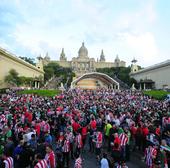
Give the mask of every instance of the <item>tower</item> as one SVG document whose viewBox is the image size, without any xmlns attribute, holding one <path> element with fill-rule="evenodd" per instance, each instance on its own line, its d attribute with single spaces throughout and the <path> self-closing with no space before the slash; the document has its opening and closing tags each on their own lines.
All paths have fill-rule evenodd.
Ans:
<svg viewBox="0 0 170 168">
<path fill-rule="evenodd" d="M 138 65 L 136 64 L 137 60 L 135 58 L 130 62 L 132 62 L 131 69 L 131 73 L 137 72 L 138 70 Z"/>
<path fill-rule="evenodd" d="M 36 67 L 41 70 L 43 71 L 43 57 L 42 59 L 41 54 L 38 58 L 37 56 L 38 62 L 36 63 Z"/>
<path fill-rule="evenodd" d="M 105 58 L 104 54 L 103 49 L 102 49 L 100 57 L 100 62 L 105 62 Z"/>
<path fill-rule="evenodd" d="M 44 60 L 49 62 L 50 60 L 50 58 L 48 52 L 47 52 L 44 58 Z"/>
<path fill-rule="evenodd" d="M 67 61 L 67 59 L 64 52 L 64 48 L 62 48 L 62 51 L 60 55 L 60 61 Z"/>
<path fill-rule="evenodd" d="M 117 53 L 115 60 L 115 66 L 118 67 L 119 67 L 120 61 L 118 54 Z"/>
</svg>

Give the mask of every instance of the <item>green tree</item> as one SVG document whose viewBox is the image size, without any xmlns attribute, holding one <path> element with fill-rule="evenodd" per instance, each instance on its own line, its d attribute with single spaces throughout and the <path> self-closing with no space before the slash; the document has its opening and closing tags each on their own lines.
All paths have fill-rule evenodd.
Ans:
<svg viewBox="0 0 170 168">
<path fill-rule="evenodd" d="M 45 72 L 44 76 L 44 80 L 47 81 L 52 77 L 54 76 L 57 77 L 61 77 L 62 80 L 60 81 L 63 83 L 68 85 L 66 86 L 70 86 L 72 80 L 75 75 L 72 71 L 72 69 L 71 68 L 67 68 L 59 66 L 57 63 L 53 62 L 49 63 L 48 65 L 44 66 L 44 72 Z"/>
<path fill-rule="evenodd" d="M 47 81 L 53 76 L 54 76 L 54 69 L 51 67 L 45 66 L 44 69 L 45 74 L 44 75 L 44 80 Z"/>
<path fill-rule="evenodd" d="M 131 70 L 130 66 L 128 67 L 119 67 L 105 68 L 101 68 L 97 69 L 97 72 L 105 73 L 106 74 L 113 78 L 117 77 L 117 78 L 121 80 L 125 83 L 130 87 L 131 87 L 134 82 L 136 87 L 137 85 L 137 83 L 135 79 L 129 77 L 131 76 L 129 75 Z"/>
<path fill-rule="evenodd" d="M 30 77 L 20 76 L 19 79 L 20 81 L 20 85 L 23 86 L 27 86 L 32 87 L 34 79 L 35 78 Z"/>
<path fill-rule="evenodd" d="M 11 85 L 12 86 L 19 86 L 21 82 L 18 76 L 18 72 L 14 69 L 12 69 L 8 72 L 10 73 L 5 77 L 5 82 Z"/>
<path fill-rule="evenodd" d="M 54 62 L 52 62 L 50 63 L 45 66 L 44 65 L 44 69 L 45 75 L 44 76 L 46 82 L 48 80 L 53 76 L 59 77 L 63 75 L 63 70 L 64 68 L 60 66 L 56 63 Z"/>
<path fill-rule="evenodd" d="M 34 58 L 24 57 L 20 57 L 22 56 L 18 57 L 29 63 L 35 66 L 36 65 L 35 60 Z"/>
</svg>

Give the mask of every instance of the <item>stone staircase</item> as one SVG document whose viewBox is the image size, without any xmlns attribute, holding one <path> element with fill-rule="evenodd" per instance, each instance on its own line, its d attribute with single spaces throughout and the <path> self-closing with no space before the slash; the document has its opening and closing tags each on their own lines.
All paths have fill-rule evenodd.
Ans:
<svg viewBox="0 0 170 168">
<path fill-rule="evenodd" d="M 115 76 L 112 78 L 120 84 L 120 89 L 130 89 L 130 87 L 124 82 Z"/>
<path fill-rule="evenodd" d="M 57 77 L 53 76 L 50 80 L 45 83 L 44 88 L 45 89 L 57 89 L 60 85 L 62 78 L 61 77 Z"/>
</svg>

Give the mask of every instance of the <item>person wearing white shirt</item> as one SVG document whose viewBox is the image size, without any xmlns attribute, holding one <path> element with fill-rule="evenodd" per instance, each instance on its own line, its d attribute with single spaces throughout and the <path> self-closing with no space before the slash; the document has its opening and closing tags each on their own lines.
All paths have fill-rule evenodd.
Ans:
<svg viewBox="0 0 170 168">
<path fill-rule="evenodd" d="M 100 168 L 109 168 L 109 163 L 107 159 L 107 154 L 105 153 L 103 153 L 103 157 L 100 162 L 101 166 Z"/>
</svg>

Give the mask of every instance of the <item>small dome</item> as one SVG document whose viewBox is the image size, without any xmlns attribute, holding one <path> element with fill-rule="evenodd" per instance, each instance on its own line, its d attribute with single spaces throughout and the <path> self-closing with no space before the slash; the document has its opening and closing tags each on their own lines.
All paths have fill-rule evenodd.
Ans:
<svg viewBox="0 0 170 168">
<path fill-rule="evenodd" d="M 84 42 L 83 42 L 81 47 L 80 48 L 78 52 L 79 57 L 88 57 L 88 51 L 86 47 L 84 46 Z"/>
</svg>

